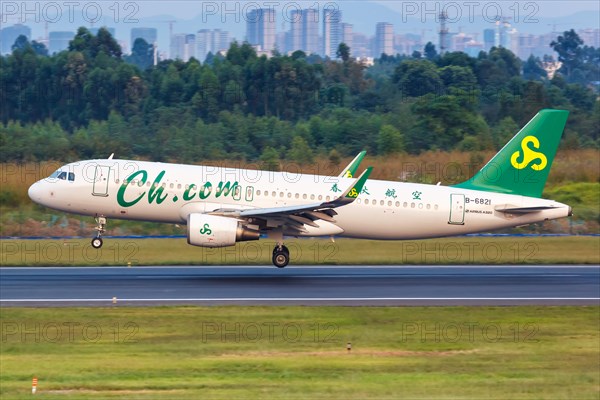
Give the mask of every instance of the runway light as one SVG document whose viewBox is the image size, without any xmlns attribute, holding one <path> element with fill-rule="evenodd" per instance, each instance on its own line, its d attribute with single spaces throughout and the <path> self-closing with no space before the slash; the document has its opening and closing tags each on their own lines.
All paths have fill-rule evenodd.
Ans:
<svg viewBox="0 0 600 400">
<path fill-rule="evenodd" d="M 352 348 L 352 346 L 351 342 L 347 342 L 346 348 L 348 352 L 350 352 Z"/>
<path fill-rule="evenodd" d="M 33 377 L 32 382 L 32 394 L 35 394 L 37 389 L 38 380 L 37 377 Z"/>
<path fill-rule="evenodd" d="M 117 297 L 116 296 L 112 298 L 112 302 L 113 304 L 117 304 Z"/>
</svg>

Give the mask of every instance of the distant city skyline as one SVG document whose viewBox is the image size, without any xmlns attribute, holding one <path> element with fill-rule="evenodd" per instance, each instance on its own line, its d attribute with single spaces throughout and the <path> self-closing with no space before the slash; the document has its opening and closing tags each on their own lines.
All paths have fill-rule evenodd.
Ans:
<svg viewBox="0 0 600 400">
<path fill-rule="evenodd" d="M 415 50 L 422 51 L 424 44 L 431 41 L 440 52 L 439 22 L 431 12 L 445 3 L 424 2 L 434 6 L 422 10 L 406 8 L 412 3 L 395 4 L 396 2 L 374 0 L 361 3 L 363 10 L 369 6 L 382 7 L 372 12 L 380 16 L 383 11 L 404 7 L 400 18 L 392 13 L 386 19 L 366 21 L 356 21 L 357 2 L 340 2 L 341 9 L 327 10 L 318 3 L 308 4 L 306 8 L 289 7 L 286 15 L 282 9 L 251 9 L 244 15 L 234 15 L 242 10 L 211 10 L 202 5 L 204 13 L 213 16 L 221 12 L 224 20 L 237 18 L 238 22 L 210 24 L 188 19 L 195 14 L 189 11 L 183 19 L 172 19 L 174 14 L 152 16 L 155 18 L 141 19 L 150 10 L 157 13 L 162 5 L 144 3 L 136 16 L 140 17 L 138 23 L 106 24 L 126 52 L 130 51 L 136 37 L 143 37 L 151 43 L 157 43 L 160 56 L 187 59 L 196 57 L 203 61 L 206 54 L 224 50 L 232 40 L 247 41 L 257 46 L 257 50 L 268 52 L 276 48 L 281 52 L 300 50 L 334 58 L 338 45 L 343 41 L 351 47 L 352 56 L 367 57 L 378 57 L 382 54 L 410 54 Z M 462 51 L 475 56 L 480 50 L 489 50 L 491 44 L 508 48 L 524 59 L 530 54 L 539 55 L 552 53 L 547 44 L 561 31 L 572 28 L 580 32 L 586 44 L 598 47 L 598 16 L 588 16 L 587 24 L 564 23 L 560 20 L 540 20 L 542 15 L 556 15 L 559 10 L 563 15 L 600 6 L 593 2 L 573 2 L 573 7 L 561 7 L 555 2 L 539 2 L 540 8 L 536 12 L 537 24 L 523 22 L 528 15 L 520 15 L 515 18 L 503 16 L 502 21 L 493 24 L 482 15 L 471 23 L 456 24 L 456 10 L 448 9 L 447 35 L 444 40 L 449 51 Z M 26 23 L 24 27 L 10 23 L 10 18 L 3 15 L 7 22 L 3 23 L 0 37 L 2 52 L 6 53 L 14 41 L 16 31 L 28 32 L 29 39 L 45 42 L 51 52 L 62 50 L 69 32 L 75 32 L 83 24 L 74 21 L 71 25 Z M 525 3 L 516 2 L 514 10 L 530 11 Z M 97 30 L 103 23 L 87 24 L 90 30 Z M 174 1 L 191 7 L 192 1 Z M 215 36 L 205 37 L 207 33 L 215 31 Z M 424 22 L 414 20 L 420 14 Z M 170 12 L 178 8 L 171 6 Z M 146 34 L 135 33 L 146 30 Z M 413 20 L 407 20 L 409 14 Z"/>
</svg>

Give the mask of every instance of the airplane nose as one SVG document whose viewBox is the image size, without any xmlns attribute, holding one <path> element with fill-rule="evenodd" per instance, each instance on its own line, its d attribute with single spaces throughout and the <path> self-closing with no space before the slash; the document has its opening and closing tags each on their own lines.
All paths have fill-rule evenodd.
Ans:
<svg viewBox="0 0 600 400">
<path fill-rule="evenodd" d="M 41 199 L 41 197 L 42 191 L 40 182 L 36 182 L 30 186 L 28 190 L 28 195 L 31 200 L 37 203 L 39 203 Z"/>
</svg>

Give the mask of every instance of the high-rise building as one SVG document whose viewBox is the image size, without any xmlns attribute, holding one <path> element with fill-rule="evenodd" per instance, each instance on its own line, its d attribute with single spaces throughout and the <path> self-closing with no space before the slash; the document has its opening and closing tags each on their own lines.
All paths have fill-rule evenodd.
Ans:
<svg viewBox="0 0 600 400">
<path fill-rule="evenodd" d="M 175 34 L 171 37 L 170 50 L 170 59 L 179 59 L 186 62 L 191 58 L 196 56 L 196 36 L 192 34 Z"/>
<path fill-rule="evenodd" d="M 302 10 L 292 10 L 290 17 L 290 29 L 287 38 L 286 52 L 293 52 L 297 50 L 303 50 L 303 45 L 302 43 L 303 39 L 303 15 Z"/>
<path fill-rule="evenodd" d="M 69 43 L 75 36 L 75 32 L 65 31 L 55 31 L 49 33 L 49 54 L 57 53 L 64 50 L 68 49 Z"/>
<path fill-rule="evenodd" d="M 484 45 L 484 49 L 487 53 L 494 45 L 495 47 L 495 30 L 493 29 L 486 29 L 483 31 Z"/>
<path fill-rule="evenodd" d="M 355 32 L 352 36 L 353 46 L 351 50 L 353 57 L 360 57 L 362 58 L 367 57 L 371 57 L 371 46 L 369 38 L 365 35 L 361 33 Z"/>
<path fill-rule="evenodd" d="M 353 26 L 352 24 L 346 23 L 342 23 L 342 30 L 341 28 L 342 33 L 341 42 L 345 43 L 350 49 L 352 54 L 354 53 Z"/>
<path fill-rule="evenodd" d="M 511 31 L 511 26 L 506 17 L 503 17 L 501 21 L 496 21 L 496 25 L 495 46 L 498 47 L 503 47 L 509 49 L 511 45 L 509 32 Z"/>
<path fill-rule="evenodd" d="M 212 52 L 215 54 L 221 51 L 225 51 L 229 49 L 230 42 L 229 33 L 228 31 L 223 31 L 219 29 L 214 29 L 212 36 Z"/>
<path fill-rule="evenodd" d="M 306 9 L 302 11 L 303 29 L 302 46 L 302 50 L 308 54 L 315 53 L 319 53 L 320 48 L 319 43 L 319 15 L 317 9 Z"/>
<path fill-rule="evenodd" d="M 204 62 L 209 52 L 214 55 L 221 51 L 225 51 L 229 50 L 230 40 L 229 32 L 218 29 L 211 30 L 207 29 L 202 29 L 197 32 L 195 39 L 195 57 L 197 57 L 199 61 Z"/>
<path fill-rule="evenodd" d="M 596 48 L 596 49 L 600 47 L 600 28 L 587 28 L 583 29 L 577 31 L 577 33 L 583 41 L 585 45 Z"/>
<path fill-rule="evenodd" d="M 0 29 L 0 43 L 1 53 L 3 54 L 12 53 L 12 47 L 19 36 L 22 35 L 26 36 L 29 41 L 31 38 L 31 30 L 28 26 L 21 24 L 15 24 L 15 25 L 7 27 Z"/>
<path fill-rule="evenodd" d="M 246 28 L 247 28 L 246 39 L 249 43 L 259 48 L 259 50 L 268 52 L 274 49 L 276 37 L 276 14 L 274 9 L 255 9 L 247 13 L 246 19 L 247 23 Z"/>
<path fill-rule="evenodd" d="M 208 29 L 202 29 L 197 32 L 196 37 L 196 56 L 200 62 L 204 62 L 209 52 L 212 52 L 212 31 Z"/>
<path fill-rule="evenodd" d="M 297 50 L 301 50 L 308 54 L 313 53 L 320 53 L 319 40 L 318 11 L 315 9 L 305 9 L 301 10 L 291 10 L 290 30 L 287 39 L 286 52 L 293 52 Z"/>
<path fill-rule="evenodd" d="M 423 52 L 424 46 L 422 43 L 421 35 L 417 34 L 405 33 L 407 34 L 394 34 L 394 53 L 399 54 L 411 55 L 415 51 Z"/>
<path fill-rule="evenodd" d="M 141 27 L 139 28 L 131 28 L 131 48 L 133 49 L 134 44 L 136 39 L 141 38 L 145 40 L 148 44 L 152 45 L 157 42 L 157 28 L 147 28 Z"/>
<path fill-rule="evenodd" d="M 389 55 L 393 55 L 394 34 L 393 29 L 393 25 L 389 23 L 385 22 L 379 22 L 376 26 L 376 32 L 374 46 L 374 50 L 373 57 L 378 58 L 383 54 Z"/>
<path fill-rule="evenodd" d="M 328 57 L 335 58 L 338 47 L 342 41 L 343 35 L 342 12 L 338 9 L 324 8 L 323 13 L 323 54 Z"/>
</svg>

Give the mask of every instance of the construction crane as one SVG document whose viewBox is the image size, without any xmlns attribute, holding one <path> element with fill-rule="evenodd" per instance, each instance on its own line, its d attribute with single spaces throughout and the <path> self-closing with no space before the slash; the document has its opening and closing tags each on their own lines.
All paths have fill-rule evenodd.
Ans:
<svg viewBox="0 0 600 400">
<path fill-rule="evenodd" d="M 171 40 L 173 36 L 173 26 L 176 22 L 177 24 L 177 20 L 160 20 L 162 21 L 157 21 L 155 22 L 164 23 L 168 23 L 169 25 L 169 40 Z"/>
<path fill-rule="evenodd" d="M 552 27 L 552 34 L 558 34 L 563 32 L 558 32 L 556 28 L 558 26 L 570 25 L 571 24 L 563 23 L 559 24 L 555 23 L 551 23 L 553 24 L 547 24 L 547 25 Z"/>
<path fill-rule="evenodd" d="M 176 22 L 177 24 L 177 20 L 161 20 L 155 22 L 164 23 L 168 23 L 169 25 L 169 58 L 173 57 L 172 56 L 170 49 L 171 48 L 171 44 L 173 37 L 173 26 Z M 155 59 L 156 59 L 156 55 L 155 54 Z M 155 66 L 156 64 L 156 60 L 155 61 Z"/>
</svg>

